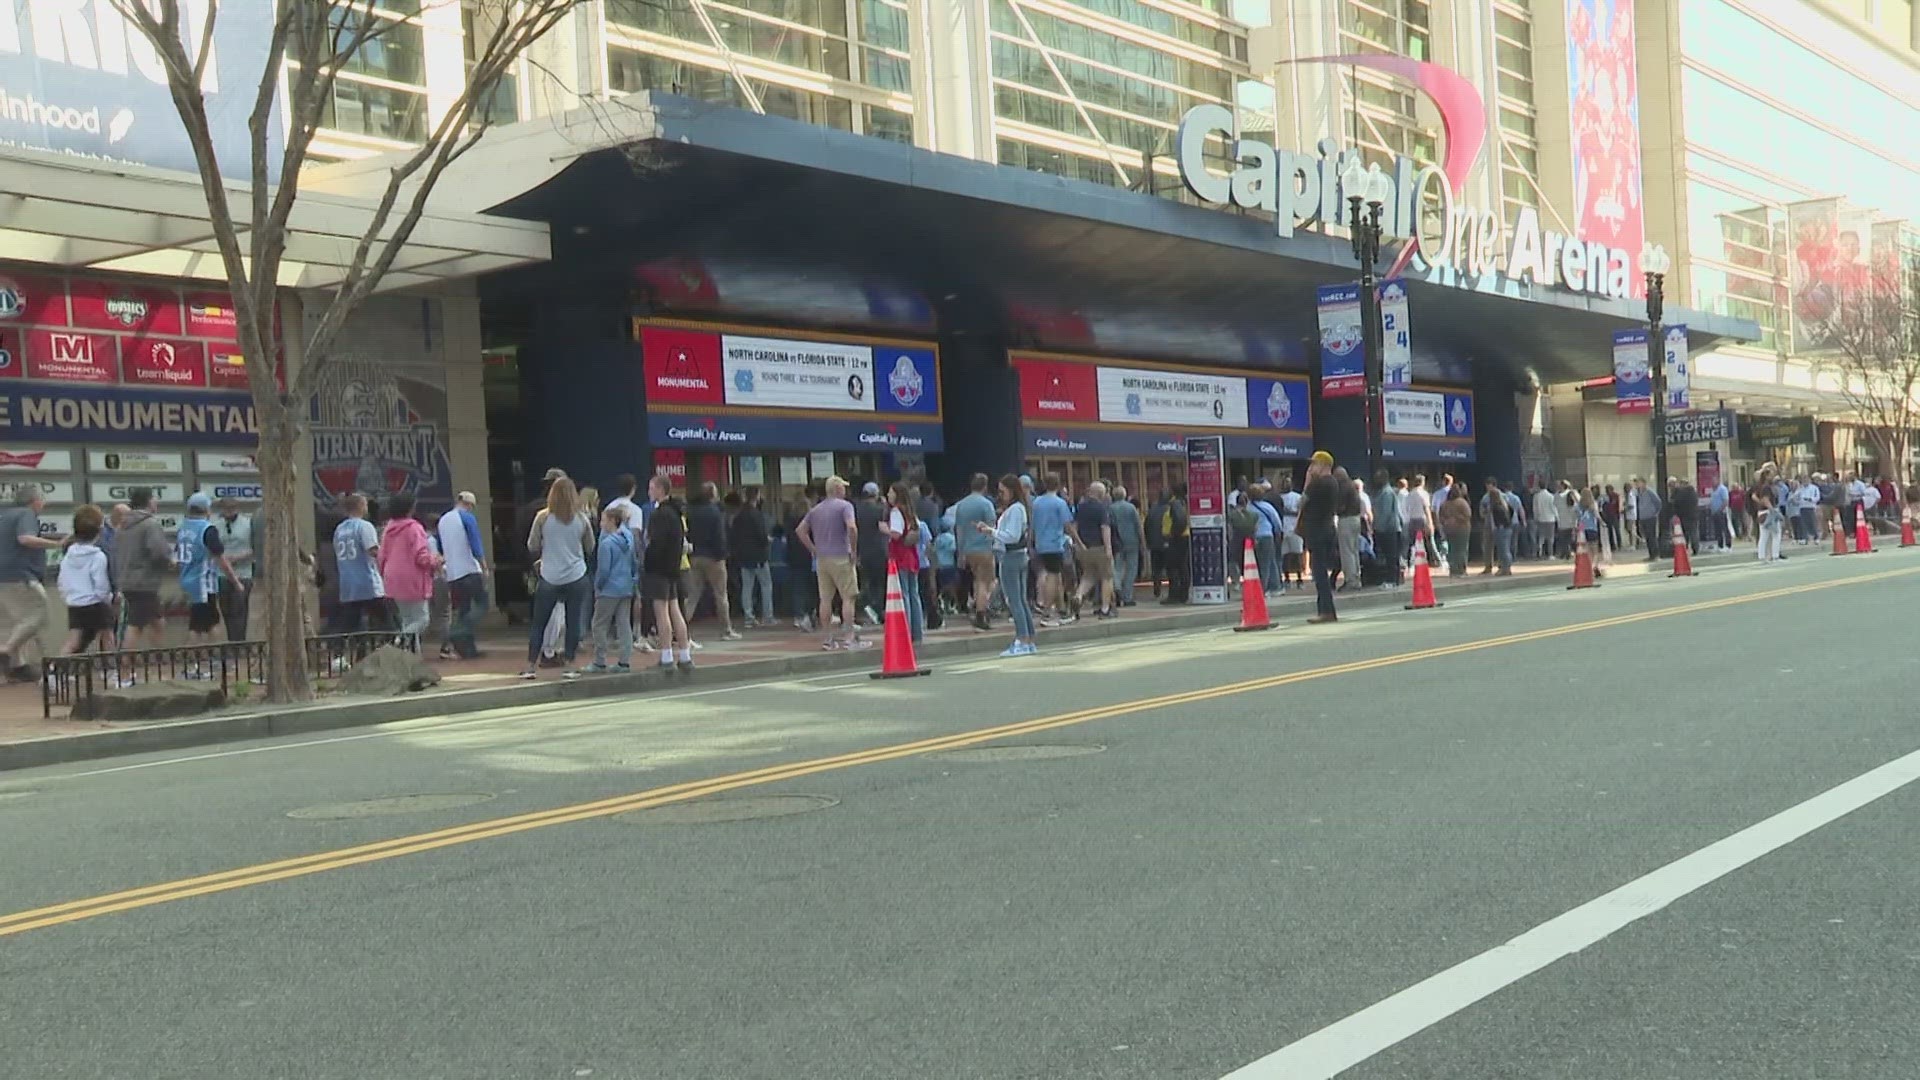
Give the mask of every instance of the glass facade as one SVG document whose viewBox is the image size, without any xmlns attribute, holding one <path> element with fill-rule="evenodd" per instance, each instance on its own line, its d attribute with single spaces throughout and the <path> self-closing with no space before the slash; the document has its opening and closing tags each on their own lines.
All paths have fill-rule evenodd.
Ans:
<svg viewBox="0 0 1920 1080">
<path fill-rule="evenodd" d="M 1920 129 L 1920 68 L 1908 67 L 1905 82 L 1894 86 L 1759 13 L 1775 10 L 1722 0 L 1688 0 L 1678 5 L 1683 55 L 1681 79 L 1685 120 L 1685 202 L 1690 304 L 1702 309 L 1755 320 L 1761 325 L 1768 349 L 1791 347 L 1787 207 L 1803 200 L 1835 196 L 1882 221 L 1920 222 L 1920 159 L 1907 141 L 1886 138 L 1887 133 Z"/>
<path fill-rule="evenodd" d="M 1498 123 L 1493 145 L 1497 147 L 1503 218 L 1509 230 L 1522 207 L 1538 208 L 1542 202 L 1538 178 L 1537 110 L 1533 71 L 1534 56 L 1532 11 L 1528 1 L 1498 0 L 1493 6 L 1494 50 Z"/>
<path fill-rule="evenodd" d="M 1342 109 L 1347 121 L 1344 139 L 1359 148 L 1368 161 L 1390 169 L 1394 158 L 1403 154 L 1422 160 L 1433 160 L 1437 157 L 1438 131 L 1419 122 L 1415 98 L 1405 83 L 1377 71 L 1349 68 L 1342 77 Z M 1398 55 L 1420 60 L 1432 59 L 1432 12 L 1429 0 L 1337 0 L 1338 52 Z"/>
<path fill-rule="evenodd" d="M 418 20 L 419 0 L 379 0 L 368 9 L 334 8 L 328 18 L 344 38 L 361 32 L 362 20 L 371 20 L 367 40 L 339 70 L 331 99 L 324 106 L 320 125 L 349 137 L 411 142 L 425 138 L 429 120 L 426 89 L 427 51 L 424 31 Z"/>
</svg>

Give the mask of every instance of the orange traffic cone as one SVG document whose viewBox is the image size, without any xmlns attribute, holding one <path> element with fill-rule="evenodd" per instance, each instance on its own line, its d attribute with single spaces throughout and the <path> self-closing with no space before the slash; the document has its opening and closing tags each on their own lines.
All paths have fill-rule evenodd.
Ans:
<svg viewBox="0 0 1920 1080">
<path fill-rule="evenodd" d="M 1411 602 L 1405 605 L 1405 610 L 1419 610 L 1444 606 L 1436 600 L 1426 555 L 1426 541 L 1423 533 L 1416 532 L 1413 539 L 1414 573 Z"/>
<path fill-rule="evenodd" d="M 1913 520 L 1911 507 L 1903 508 L 1902 517 L 1902 526 L 1900 548 L 1913 547 L 1920 543 L 1916 538 L 1916 532 Z"/>
<path fill-rule="evenodd" d="M 1573 583 L 1566 588 L 1570 590 L 1598 587 L 1593 560 L 1585 540 L 1585 529 L 1576 525 L 1575 551 L 1573 573 Z"/>
<path fill-rule="evenodd" d="M 1241 624 L 1233 628 L 1235 632 L 1258 631 L 1272 628 L 1273 624 L 1270 619 L 1265 599 L 1264 583 L 1260 576 L 1254 542 L 1250 537 L 1245 543 L 1241 584 L 1242 615 Z"/>
<path fill-rule="evenodd" d="M 884 639 L 882 670 L 869 675 L 875 679 L 898 678 L 931 675 L 930 669 L 919 667 L 914 652 L 904 599 L 900 589 L 897 565 L 889 559 L 888 568 L 888 587 L 883 627 Z"/>
<path fill-rule="evenodd" d="M 1848 539 L 1845 531 L 1842 527 L 1836 511 L 1831 520 L 1831 530 L 1833 542 L 1833 548 L 1829 555 L 1846 555 L 1850 553 L 1848 547 Z"/>
<path fill-rule="evenodd" d="M 1678 577 L 1697 576 L 1697 571 L 1693 570 L 1690 559 L 1690 550 L 1685 537 L 1680 518 L 1676 516 L 1673 520 L 1672 542 L 1673 550 L 1673 569 L 1669 577 Z"/>
<path fill-rule="evenodd" d="M 1866 508 L 1863 503 L 1855 503 L 1855 553 L 1871 553 L 1873 550 L 1871 538 L 1871 530 L 1866 512 Z"/>
</svg>

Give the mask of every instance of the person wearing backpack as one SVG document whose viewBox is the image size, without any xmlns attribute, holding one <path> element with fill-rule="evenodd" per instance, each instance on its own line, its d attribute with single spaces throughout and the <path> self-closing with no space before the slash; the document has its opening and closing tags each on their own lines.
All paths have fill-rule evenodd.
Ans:
<svg viewBox="0 0 1920 1080">
<path fill-rule="evenodd" d="M 1229 542 L 1225 562 L 1225 573 L 1230 597 L 1240 584 L 1246 544 L 1253 538 L 1258 526 L 1258 514 L 1251 508 L 1250 500 L 1244 497 L 1228 509 L 1227 516 Z"/>
<path fill-rule="evenodd" d="M 1190 522 L 1184 481 L 1172 484 L 1161 520 L 1166 542 L 1165 558 L 1168 578 L 1168 590 L 1162 604 L 1183 604 L 1188 602 L 1190 591 Z"/>
<path fill-rule="evenodd" d="M 1148 565 L 1154 599 L 1160 599 L 1163 595 L 1163 581 L 1166 575 L 1167 529 L 1167 509 L 1171 495 L 1163 489 L 1148 508 L 1143 524 Z"/>
</svg>

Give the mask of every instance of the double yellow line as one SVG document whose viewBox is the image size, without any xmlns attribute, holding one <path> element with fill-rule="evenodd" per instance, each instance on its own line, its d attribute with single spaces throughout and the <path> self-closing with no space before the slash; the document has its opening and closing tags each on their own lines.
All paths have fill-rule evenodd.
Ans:
<svg viewBox="0 0 1920 1080">
<path fill-rule="evenodd" d="M 884 762 L 1153 710 L 1206 701 L 1281 686 L 1704 611 L 1917 573 L 1920 569 L 1907 569 L 1782 588 L 1339 664 L 1185 692 L 1123 702 L 997 726 L 650 789 L 626 795 L 501 818 L 106 894 L 0 916 L 0 937 L 184 899 L 235 890 L 563 824 L 614 815 L 827 772 Z"/>
</svg>

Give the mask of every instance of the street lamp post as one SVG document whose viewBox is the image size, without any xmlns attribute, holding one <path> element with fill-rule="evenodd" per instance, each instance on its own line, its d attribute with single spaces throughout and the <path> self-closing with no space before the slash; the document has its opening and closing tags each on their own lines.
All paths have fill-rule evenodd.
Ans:
<svg viewBox="0 0 1920 1080">
<path fill-rule="evenodd" d="M 1668 464 L 1667 441 L 1665 423 L 1668 398 L 1666 381 L 1663 320 L 1664 278 L 1671 265 L 1671 259 L 1661 245 L 1649 244 L 1642 249 L 1641 261 L 1645 275 L 1648 330 L 1647 350 L 1651 383 L 1651 407 L 1652 436 L 1655 452 L 1655 474 L 1654 489 L 1664 501 L 1667 496 Z"/>
<path fill-rule="evenodd" d="M 1341 180 L 1349 203 L 1348 223 L 1353 251 L 1361 272 L 1359 284 L 1366 411 L 1367 482 L 1381 470 L 1383 462 L 1383 428 L 1382 387 L 1384 370 L 1383 337 L 1375 271 L 1382 240 L 1382 215 L 1388 180 L 1375 168 L 1362 168 L 1357 157 L 1350 160 Z"/>
</svg>

